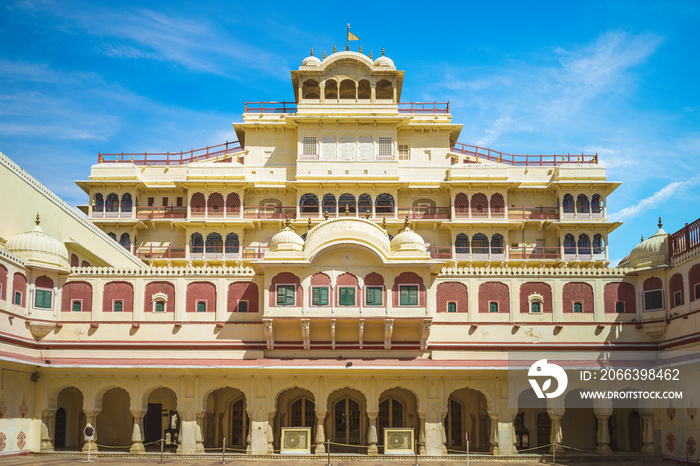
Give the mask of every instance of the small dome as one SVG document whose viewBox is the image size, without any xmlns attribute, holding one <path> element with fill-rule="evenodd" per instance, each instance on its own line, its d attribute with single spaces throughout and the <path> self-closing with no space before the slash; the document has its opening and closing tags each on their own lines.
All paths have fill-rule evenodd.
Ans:
<svg viewBox="0 0 700 466">
<path fill-rule="evenodd" d="M 382 56 L 381 56 L 374 61 L 374 67 L 390 68 L 394 69 L 396 68 L 394 62 L 389 58 L 384 55 L 384 48 L 382 51 Z"/>
<path fill-rule="evenodd" d="M 302 62 L 302 66 L 311 67 L 321 67 L 322 61 L 313 55 L 313 49 L 311 49 L 311 55 L 305 58 Z"/>
<path fill-rule="evenodd" d="M 302 251 L 304 244 L 304 240 L 295 232 L 291 228 L 289 220 L 286 227 L 281 231 L 272 237 L 269 244 L 270 251 Z"/>
<path fill-rule="evenodd" d="M 410 229 L 408 225 L 408 221 L 407 219 L 404 229 L 391 240 L 390 245 L 391 251 L 417 251 L 425 253 L 427 249 L 423 238 L 418 234 Z"/>
<path fill-rule="evenodd" d="M 633 248 L 629 256 L 628 262 L 628 266 L 633 268 L 648 267 L 665 264 L 666 260 L 667 243 L 666 240 L 668 235 L 661 227 L 661 219 L 659 219 L 659 228 L 656 233 Z"/>
<path fill-rule="evenodd" d="M 37 215 L 36 226 L 32 230 L 11 238 L 5 245 L 5 249 L 27 260 L 32 265 L 70 270 L 69 255 L 65 245 L 61 242 L 51 237 L 44 232 L 39 225 L 39 216 Z"/>
</svg>

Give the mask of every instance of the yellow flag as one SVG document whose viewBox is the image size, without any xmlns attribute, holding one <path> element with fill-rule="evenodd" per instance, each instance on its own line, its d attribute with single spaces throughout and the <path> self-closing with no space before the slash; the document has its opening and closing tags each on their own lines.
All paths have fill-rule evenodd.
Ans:
<svg viewBox="0 0 700 466">
<path fill-rule="evenodd" d="M 360 38 L 355 35 L 348 30 L 347 35 L 347 41 L 353 41 L 360 40 Z"/>
</svg>

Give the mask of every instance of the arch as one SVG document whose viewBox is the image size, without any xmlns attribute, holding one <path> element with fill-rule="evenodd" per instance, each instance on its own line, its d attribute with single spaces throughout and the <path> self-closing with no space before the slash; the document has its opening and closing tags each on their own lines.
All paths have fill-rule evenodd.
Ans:
<svg viewBox="0 0 700 466">
<path fill-rule="evenodd" d="M 385 79 L 377 81 L 375 95 L 377 100 L 394 100 L 394 92 L 393 84 L 389 81 Z"/>
<path fill-rule="evenodd" d="M 8 273 L 8 269 L 4 265 L 0 264 L 0 299 L 7 300 L 6 292 L 7 290 Z"/>
<path fill-rule="evenodd" d="M 78 311 L 90 313 L 92 310 L 92 286 L 90 283 L 81 281 L 71 281 L 63 285 L 61 296 L 62 305 L 61 307 L 63 312 L 70 312 L 77 310 L 74 303 L 79 302 Z"/>
<path fill-rule="evenodd" d="M 336 198 L 334 194 L 328 193 L 323 196 L 322 201 L 322 208 L 323 212 L 327 212 L 329 213 L 335 214 L 337 210 Z"/>
<path fill-rule="evenodd" d="M 564 254 L 567 255 L 575 255 L 576 253 L 576 241 L 574 235 L 569 233 L 565 235 L 564 242 Z"/>
<path fill-rule="evenodd" d="M 545 313 L 552 313 L 552 294 L 550 285 L 543 282 L 526 282 L 520 286 L 520 313 L 530 313 L 530 297 L 533 295 L 541 297 L 542 303 L 542 308 L 540 312 Z"/>
<path fill-rule="evenodd" d="M 671 300 L 671 308 L 683 305 L 685 302 L 684 289 L 683 276 L 679 273 L 675 273 L 677 274 L 672 275 L 669 282 L 669 289 Z"/>
<path fill-rule="evenodd" d="M 275 420 L 273 423 L 275 443 L 274 448 L 279 450 L 279 443 L 281 440 L 281 427 L 307 427 L 311 428 L 311 443 L 315 445 L 316 433 L 316 395 L 308 388 L 297 384 L 278 389 L 274 396 L 274 404 Z"/>
<path fill-rule="evenodd" d="M 196 232 L 191 235 L 190 248 L 190 253 L 195 254 L 200 254 L 204 252 L 204 241 L 203 237 L 201 233 Z"/>
<path fill-rule="evenodd" d="M 327 417 L 330 416 L 328 436 L 333 442 L 348 445 L 353 445 L 353 447 L 342 447 L 331 444 L 331 452 L 364 452 L 366 448 L 367 412 L 367 395 L 362 391 L 354 388 L 344 387 L 330 393 L 327 400 Z"/>
<path fill-rule="evenodd" d="M 563 312 L 566 313 L 580 312 L 585 313 L 594 313 L 594 295 L 593 288 L 590 284 L 582 282 L 570 282 L 564 284 L 562 292 L 563 304 Z"/>
<path fill-rule="evenodd" d="M 355 82 L 349 79 L 345 79 L 340 82 L 340 90 L 339 94 L 341 100 L 355 100 L 357 96 L 357 91 Z"/>
<path fill-rule="evenodd" d="M 318 214 L 319 210 L 319 200 L 317 195 L 312 193 L 307 193 L 302 195 L 300 199 L 300 210 L 301 214 Z"/>
<path fill-rule="evenodd" d="M 437 215 L 436 202 L 432 199 L 422 198 L 420 199 L 414 200 L 412 206 L 415 219 L 416 218 L 422 219 L 427 218 L 438 218 Z"/>
<path fill-rule="evenodd" d="M 126 446 L 127 451 L 131 443 L 132 428 L 134 420 L 131 411 L 131 400 L 130 393 L 125 389 L 121 387 L 113 387 L 104 391 L 99 399 L 101 400 L 101 409 L 99 414 L 97 415 L 95 428 L 97 437 L 100 444 L 115 447 Z M 119 450 L 120 448 L 109 449 L 112 450 Z"/>
<path fill-rule="evenodd" d="M 246 312 L 257 313 L 259 309 L 258 308 L 259 294 L 257 284 L 253 282 L 246 282 L 238 281 L 230 284 L 228 288 L 227 312 Z M 246 302 L 244 310 L 241 302 Z"/>
<path fill-rule="evenodd" d="M 346 272 L 337 277 L 336 282 L 336 294 L 338 297 L 337 305 L 342 306 L 358 306 L 358 295 L 359 281 L 356 275 L 349 272 Z"/>
<path fill-rule="evenodd" d="M 114 232 L 110 232 L 109 231 L 108 236 L 116 242 L 117 240 L 118 242 L 116 234 Z"/>
<path fill-rule="evenodd" d="M 247 393 L 239 387 L 228 386 L 207 391 L 203 399 L 204 423 L 203 442 L 206 447 L 214 447 L 221 448 L 222 437 L 226 437 L 227 448 L 238 450 L 245 450 L 249 447 L 248 440 L 251 425 L 248 413 L 250 410 Z"/>
<path fill-rule="evenodd" d="M 146 285 L 144 293 L 144 308 L 145 312 L 151 312 L 155 311 L 155 303 L 154 296 L 164 296 L 165 298 L 164 312 L 170 313 L 175 311 L 176 301 L 175 286 L 169 282 L 158 281 L 154 282 L 151 282 Z"/>
<path fill-rule="evenodd" d="M 449 312 L 466 313 L 468 310 L 468 290 L 465 284 L 458 282 L 445 282 L 438 284 L 436 291 L 436 310 L 438 313 L 445 312 Z M 450 308 L 449 303 L 454 303 L 454 312 Z"/>
<path fill-rule="evenodd" d="M 340 195 L 338 204 L 339 208 L 339 213 L 344 214 L 347 208 L 350 214 L 354 214 L 357 212 L 357 208 L 355 198 L 355 196 L 349 193 L 345 193 Z"/>
<path fill-rule="evenodd" d="M 389 214 L 393 214 L 395 207 L 394 198 L 391 194 L 385 193 L 381 193 L 376 197 L 375 204 L 375 210 L 377 215 Z"/>
<path fill-rule="evenodd" d="M 469 211 L 469 201 L 468 196 L 464 193 L 458 193 L 455 197 L 454 205 L 455 213 L 459 216 L 458 214 L 467 215 Z"/>
<path fill-rule="evenodd" d="M 423 280 L 416 272 L 403 272 L 395 278 L 392 288 L 393 306 L 395 307 L 399 307 L 399 289 L 400 285 L 418 285 L 418 306 L 423 308 L 426 304 L 426 291 Z"/>
<path fill-rule="evenodd" d="M 294 285 L 294 304 L 297 308 L 302 306 L 302 290 L 299 277 L 290 272 L 280 272 L 272 278 L 269 290 L 269 306 L 274 307 L 278 306 L 277 301 L 277 285 Z"/>
<path fill-rule="evenodd" d="M 372 272 L 364 277 L 364 286 L 383 286 L 385 282 L 384 277 L 380 274 L 376 272 Z"/>
<path fill-rule="evenodd" d="M 132 197 L 130 193 L 126 193 L 122 195 L 121 204 L 121 211 L 124 212 L 131 212 L 132 210 Z"/>
<path fill-rule="evenodd" d="M 567 445 L 577 448 L 591 450 L 596 448 L 596 418 L 593 411 L 593 401 L 582 398 L 580 389 L 575 389 L 568 392 L 565 397 L 564 402 L 565 410 L 561 422 L 563 442 Z"/>
<path fill-rule="evenodd" d="M 576 209 L 578 213 L 589 213 L 590 211 L 590 206 L 588 197 L 584 194 L 579 194 L 577 198 L 576 205 Z"/>
<path fill-rule="evenodd" d="M 499 282 L 487 282 L 479 285 L 479 294 L 478 298 L 479 304 L 478 313 L 486 313 L 495 312 L 508 314 L 510 311 L 510 303 L 509 288 L 506 284 Z M 495 302 L 495 306 L 491 305 Z"/>
<path fill-rule="evenodd" d="M 636 296 L 635 287 L 632 283 L 626 282 L 616 282 L 612 283 L 607 283 L 604 288 L 604 309 L 605 313 L 636 313 Z"/>
<path fill-rule="evenodd" d="M 572 195 L 568 193 L 564 195 L 562 205 L 564 214 L 565 213 L 574 213 L 574 199 Z"/>
<path fill-rule="evenodd" d="M 15 297 L 18 292 L 19 294 L 20 307 L 25 307 L 26 303 L 27 284 L 27 280 L 25 275 L 19 272 L 16 272 L 13 277 L 13 287 L 12 302 L 15 303 Z"/>
<path fill-rule="evenodd" d="M 366 193 L 364 193 L 359 196 L 358 201 L 358 212 L 364 215 L 368 210 L 371 214 L 372 208 L 372 199 L 370 195 Z"/>
<path fill-rule="evenodd" d="M 49 277 L 45 275 L 44 275 L 37 277 L 35 280 L 35 285 L 36 287 L 47 288 L 53 288 L 54 286 L 54 280 Z"/>
<path fill-rule="evenodd" d="M 175 442 L 179 442 L 180 425 L 181 417 L 178 412 L 178 398 L 175 390 L 169 387 L 162 385 L 158 385 L 149 390 L 145 390 L 142 399 L 141 406 L 145 414 L 143 421 L 143 435 L 144 443 L 148 444 L 169 436 Z"/>
<path fill-rule="evenodd" d="M 504 213 L 505 209 L 505 202 L 502 194 L 496 193 L 491 196 L 490 207 L 492 214 L 500 214 Z"/>
<path fill-rule="evenodd" d="M 330 79 L 325 81 L 324 96 L 325 100 L 338 100 L 338 85 L 336 79 Z"/>
<path fill-rule="evenodd" d="M 369 81 L 365 79 L 363 79 L 359 81 L 358 86 L 358 99 L 364 99 L 368 100 L 371 99 L 371 86 Z"/>
<path fill-rule="evenodd" d="M 207 235 L 205 243 L 205 252 L 208 254 L 221 254 L 223 251 L 223 239 L 220 233 L 216 232 L 213 232 Z"/>
<path fill-rule="evenodd" d="M 186 295 L 186 312 L 205 312 L 210 313 L 216 311 L 216 286 L 210 282 L 195 282 L 187 284 Z"/>
<path fill-rule="evenodd" d="M 663 288 L 663 284 L 661 278 L 654 276 L 646 279 L 643 283 L 643 290 L 646 291 L 651 291 L 661 289 Z"/>
<path fill-rule="evenodd" d="M 602 235 L 598 233 L 594 235 L 593 240 L 592 246 L 593 250 L 593 254 L 603 254 L 605 251 L 605 247 L 604 240 Z"/>
<path fill-rule="evenodd" d="M 237 234 L 232 232 L 232 233 L 227 234 L 225 244 L 225 254 L 239 254 L 239 238 Z"/>
<path fill-rule="evenodd" d="M 694 301 L 700 299 L 700 264 L 694 264 L 690 269 L 688 275 L 689 286 L 690 292 L 690 301 Z"/>
<path fill-rule="evenodd" d="M 104 211 L 104 199 L 102 194 L 101 193 L 97 193 L 94 195 L 94 199 L 93 210 L 100 212 Z"/>
<path fill-rule="evenodd" d="M 91 267 L 90 263 L 86 260 L 82 260 L 81 265 L 81 267 Z"/>
<path fill-rule="evenodd" d="M 190 202 L 190 209 L 192 213 L 204 213 L 206 210 L 206 200 L 204 194 L 200 192 L 197 192 L 192 195 Z"/>
<path fill-rule="evenodd" d="M 131 239 L 129 233 L 123 233 L 120 238 L 119 242 L 121 246 L 128 250 L 130 250 L 131 246 Z"/>
<path fill-rule="evenodd" d="M 383 391 L 379 396 L 378 401 L 377 431 L 378 435 L 378 446 L 380 454 L 384 452 L 383 448 L 384 440 L 384 428 L 413 428 L 416 433 L 420 432 L 419 419 L 417 414 L 419 410 L 419 398 L 413 390 L 397 386 Z"/>
<path fill-rule="evenodd" d="M 105 207 L 105 211 L 108 212 L 117 212 L 119 209 L 119 196 L 115 193 L 110 193 L 106 198 Z"/>
<path fill-rule="evenodd" d="M 241 203 L 239 195 L 236 193 L 228 193 L 226 200 L 226 213 L 236 213 L 236 214 L 240 213 L 241 207 Z"/>
<path fill-rule="evenodd" d="M 85 423 L 85 415 L 83 411 L 84 399 L 82 391 L 74 386 L 63 386 L 51 394 L 50 403 L 55 399 L 56 417 L 54 428 L 54 448 L 59 449 L 78 450 L 82 447 L 83 441 L 82 431 Z M 59 413 L 61 410 L 63 414 L 63 419 L 59 419 Z"/>
<path fill-rule="evenodd" d="M 592 247 L 591 243 L 590 238 L 587 234 L 584 233 L 579 235 L 577 244 L 578 252 L 579 256 L 590 256 L 592 253 Z"/>
<path fill-rule="evenodd" d="M 322 272 L 316 272 L 318 273 L 313 274 L 310 279 L 310 285 L 319 285 L 321 286 L 325 285 L 330 286 L 331 284 L 331 280 L 330 278 L 326 273 Z"/>
<path fill-rule="evenodd" d="M 455 252 L 458 254 L 469 254 L 469 238 L 465 233 L 460 233 L 456 236 L 455 243 Z"/>
<path fill-rule="evenodd" d="M 470 445 L 474 450 L 487 451 L 490 447 L 490 418 L 488 414 L 492 405 L 490 398 L 484 390 L 470 387 L 459 387 L 450 391 L 444 402 L 445 409 L 441 412 L 446 413 L 444 420 L 444 425 L 447 448 L 451 450 L 466 450 L 465 433 L 470 432 Z"/>
<path fill-rule="evenodd" d="M 603 206 L 601 200 L 601 195 L 599 194 L 594 194 L 591 199 L 591 203 L 590 207 L 592 213 L 602 213 L 603 210 Z"/>
<path fill-rule="evenodd" d="M 472 254 L 476 254 L 489 255 L 489 239 L 484 233 L 478 233 L 472 237 Z"/>
<path fill-rule="evenodd" d="M 302 99 L 320 99 L 320 87 L 318 81 L 311 79 L 306 79 L 302 85 Z"/>
<path fill-rule="evenodd" d="M 209 214 L 218 213 L 224 213 L 224 199 L 221 193 L 216 192 L 210 194 L 207 200 L 207 210 Z"/>
<path fill-rule="evenodd" d="M 491 243 L 491 254 L 504 254 L 504 237 L 499 233 L 497 233 L 492 236 Z"/>
<path fill-rule="evenodd" d="M 80 263 L 79 258 L 76 254 L 71 254 L 71 267 L 79 267 Z"/>
<path fill-rule="evenodd" d="M 471 216 L 488 216 L 488 199 L 484 193 L 477 193 L 472 196 L 470 204 L 471 206 Z"/>
<path fill-rule="evenodd" d="M 103 290 L 103 312 L 108 312 L 119 311 L 115 306 L 115 302 L 121 302 L 121 312 L 133 312 L 134 294 L 133 285 L 130 283 L 122 281 L 115 281 L 105 284 Z"/>
</svg>

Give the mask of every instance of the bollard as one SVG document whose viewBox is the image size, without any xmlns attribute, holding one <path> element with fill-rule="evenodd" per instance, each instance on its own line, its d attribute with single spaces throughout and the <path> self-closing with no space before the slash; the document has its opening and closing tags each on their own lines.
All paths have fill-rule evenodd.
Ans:
<svg viewBox="0 0 700 466">
<path fill-rule="evenodd" d="M 557 445 L 555 441 L 553 444 L 553 466 L 556 466 L 556 447 Z"/>
<path fill-rule="evenodd" d="M 420 466 L 418 460 L 419 447 L 419 443 L 417 439 L 415 442 L 415 461 L 413 466 Z"/>
<path fill-rule="evenodd" d="M 164 440 L 162 437 L 160 440 L 160 460 L 158 464 L 164 464 L 164 458 L 163 460 L 164 450 Z"/>
<path fill-rule="evenodd" d="M 226 439 L 224 436 L 222 444 L 222 463 L 220 464 L 226 464 L 225 456 L 226 446 Z"/>
<path fill-rule="evenodd" d="M 328 439 L 326 443 L 327 455 L 327 466 L 332 466 L 330 458 L 330 440 Z"/>
</svg>

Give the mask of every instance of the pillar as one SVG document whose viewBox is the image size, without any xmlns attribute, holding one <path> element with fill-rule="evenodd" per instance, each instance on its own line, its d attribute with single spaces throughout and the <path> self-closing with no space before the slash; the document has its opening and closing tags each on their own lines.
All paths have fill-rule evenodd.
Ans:
<svg viewBox="0 0 700 466">
<path fill-rule="evenodd" d="M 274 433 L 273 429 L 274 419 L 276 413 L 273 410 L 268 413 L 268 421 L 266 426 L 267 440 L 267 454 L 274 454 L 274 444 L 273 446 L 274 438 Z"/>
<path fill-rule="evenodd" d="M 426 445 L 425 426 L 426 416 L 422 413 L 418 413 L 419 422 L 418 427 L 419 455 L 427 455 Z"/>
<path fill-rule="evenodd" d="M 369 422 L 368 443 L 368 455 L 378 455 L 378 449 L 377 445 L 378 439 L 376 423 L 377 419 L 378 413 L 374 412 L 372 413 L 368 413 Z"/>
<path fill-rule="evenodd" d="M 596 451 L 599 453 L 611 453 L 612 451 L 610 447 L 610 437 L 608 425 L 608 420 L 612 414 L 612 406 L 605 406 L 603 407 L 594 408 L 594 414 L 598 423 L 597 440 L 597 444 Z"/>
<path fill-rule="evenodd" d="M 563 437 L 561 423 L 562 415 L 549 413 L 551 421 L 550 443 L 555 444 L 550 447 L 550 450 L 553 454 L 556 450 L 556 453 L 563 453 L 564 451 L 563 447 L 561 446 L 563 442 Z"/>
<path fill-rule="evenodd" d="M 143 422 L 146 412 L 144 411 L 133 411 L 132 414 L 134 421 L 132 432 L 132 444 L 128 453 L 135 454 L 145 453 L 145 447 L 143 444 L 143 439 L 142 435 L 143 427 Z"/>
<path fill-rule="evenodd" d="M 324 428 L 324 420 L 327 414 L 323 412 L 316 412 L 317 419 L 316 432 L 316 440 L 315 438 L 316 445 L 315 454 L 319 455 L 326 454 L 325 445 L 326 440 Z"/>
<path fill-rule="evenodd" d="M 52 424 L 52 418 L 55 418 L 55 411 L 42 410 L 41 437 L 40 452 L 54 452 L 54 445 L 53 445 L 49 426 Z"/>
<path fill-rule="evenodd" d="M 648 455 L 653 455 L 655 451 L 653 440 L 653 418 L 651 414 L 642 414 L 642 453 Z"/>
<path fill-rule="evenodd" d="M 196 414 L 195 437 L 195 453 L 204 453 L 205 451 L 203 443 L 203 432 L 204 418 L 206 414 L 205 412 L 199 412 Z"/>
<path fill-rule="evenodd" d="M 500 455 L 499 444 L 499 431 L 498 429 L 499 425 L 498 418 L 498 414 L 489 412 L 488 414 L 491 422 L 490 437 L 490 444 L 491 442 L 490 452 L 494 455 Z"/>
<path fill-rule="evenodd" d="M 89 426 L 94 427 L 96 424 L 96 418 L 99 413 L 95 411 L 84 411 L 86 418 L 86 427 Z M 96 429 L 95 429 L 90 448 L 90 452 L 98 452 L 97 441 L 97 433 Z M 87 436 L 84 436 L 84 443 L 82 451 L 84 453 L 88 453 L 89 444 Z"/>
</svg>

